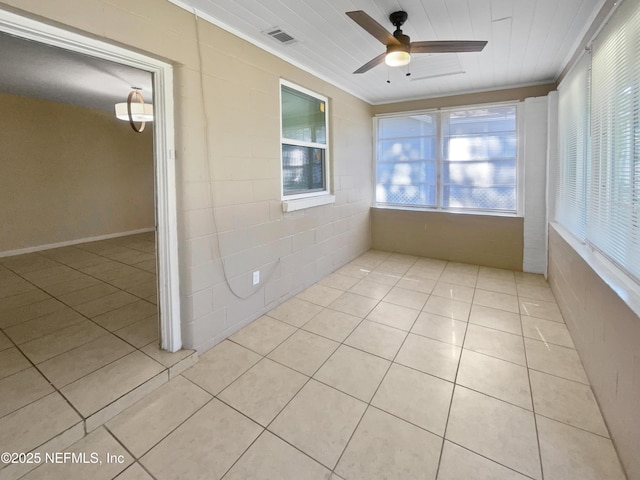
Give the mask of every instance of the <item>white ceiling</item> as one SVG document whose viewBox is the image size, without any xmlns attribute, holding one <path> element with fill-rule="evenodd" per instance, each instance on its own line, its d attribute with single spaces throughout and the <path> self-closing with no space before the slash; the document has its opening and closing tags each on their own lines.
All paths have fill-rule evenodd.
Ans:
<svg viewBox="0 0 640 480">
<path fill-rule="evenodd" d="M 490 90 L 552 82 L 556 80 L 606 0 L 288 0 L 169 0 L 301 67 L 361 98 L 374 104 L 468 92 Z M 385 47 L 344 14 L 353 10 L 363 10 L 392 32 L 394 28 L 387 19 L 390 13 L 404 9 L 410 17 L 402 29 L 413 41 L 434 40 L 487 40 L 488 44 L 481 53 L 413 55 L 410 67 L 411 77 L 406 77 L 407 67 L 391 68 L 383 64 L 364 74 L 354 75 L 353 71 L 384 51 Z M 297 39 L 295 43 L 285 46 L 261 32 L 277 27 Z"/>
<path fill-rule="evenodd" d="M 114 103 L 126 101 L 132 86 L 140 87 L 145 101 L 152 102 L 152 75 L 147 72 L 123 65 L 17 37 L 0 32 L 0 92 L 72 104 L 114 112 Z"/>
</svg>

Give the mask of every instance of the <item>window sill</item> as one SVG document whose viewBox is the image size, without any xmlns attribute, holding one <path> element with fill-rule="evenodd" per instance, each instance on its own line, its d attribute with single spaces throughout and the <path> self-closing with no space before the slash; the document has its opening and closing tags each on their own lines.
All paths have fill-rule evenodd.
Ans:
<svg viewBox="0 0 640 480">
<path fill-rule="evenodd" d="M 314 207 L 324 205 L 331 204 L 335 203 L 335 195 L 321 195 L 319 196 L 315 196 L 309 197 L 282 201 L 282 208 L 285 213 Z"/>
<path fill-rule="evenodd" d="M 480 210 L 443 209 L 424 207 L 416 207 L 396 205 L 378 204 L 374 204 L 371 208 L 391 210 L 414 211 L 437 213 L 457 214 L 468 215 L 489 216 L 502 217 L 521 218 L 524 216 L 519 214 L 510 212 L 484 211 Z"/>
<path fill-rule="evenodd" d="M 551 222 L 551 226 L 559 235 L 564 241 L 568 243 L 587 264 L 620 298 L 639 318 L 640 316 L 640 286 L 624 272 L 602 255 L 577 239 L 577 238 L 561 225 L 555 222 Z"/>
</svg>

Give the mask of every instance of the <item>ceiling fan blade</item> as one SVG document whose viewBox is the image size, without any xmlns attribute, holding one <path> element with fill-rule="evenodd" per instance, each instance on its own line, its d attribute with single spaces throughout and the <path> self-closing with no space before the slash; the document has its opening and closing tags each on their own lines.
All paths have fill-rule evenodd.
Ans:
<svg viewBox="0 0 640 480">
<path fill-rule="evenodd" d="M 365 30 L 385 45 L 396 44 L 400 43 L 394 36 L 375 20 L 362 10 L 356 11 L 346 12 L 347 15 Z"/>
<path fill-rule="evenodd" d="M 386 54 L 386 52 L 379 55 L 368 62 L 352 73 L 356 74 L 363 73 L 364 73 L 376 66 L 384 62 Z"/>
<path fill-rule="evenodd" d="M 477 52 L 482 51 L 488 42 L 486 41 L 419 41 L 410 43 L 410 53 L 447 53 L 470 52 Z"/>
</svg>

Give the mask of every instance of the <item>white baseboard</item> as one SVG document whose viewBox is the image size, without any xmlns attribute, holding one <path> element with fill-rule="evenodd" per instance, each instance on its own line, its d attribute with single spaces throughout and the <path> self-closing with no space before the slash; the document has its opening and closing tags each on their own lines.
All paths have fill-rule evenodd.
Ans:
<svg viewBox="0 0 640 480">
<path fill-rule="evenodd" d="M 149 232 L 155 231 L 155 228 L 151 227 L 125 232 L 121 232 L 73 240 L 57 243 L 30 247 L 19 249 L 0 252 L 0 257 L 6 257 L 19 255 L 57 248 L 98 241 Z"/>
</svg>

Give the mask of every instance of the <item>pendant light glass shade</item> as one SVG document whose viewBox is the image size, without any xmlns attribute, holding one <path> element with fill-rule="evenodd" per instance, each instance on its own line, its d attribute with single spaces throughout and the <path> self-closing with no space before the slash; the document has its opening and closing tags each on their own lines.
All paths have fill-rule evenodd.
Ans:
<svg viewBox="0 0 640 480">
<path fill-rule="evenodd" d="M 130 125 L 135 132 L 140 133 L 145 129 L 145 122 L 153 120 L 153 106 L 150 104 L 145 104 L 139 88 L 134 87 L 132 91 L 128 94 L 127 102 L 115 104 L 115 110 L 117 118 L 125 121 L 129 121 Z M 140 125 L 135 125 L 137 121 Z"/>
</svg>

